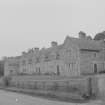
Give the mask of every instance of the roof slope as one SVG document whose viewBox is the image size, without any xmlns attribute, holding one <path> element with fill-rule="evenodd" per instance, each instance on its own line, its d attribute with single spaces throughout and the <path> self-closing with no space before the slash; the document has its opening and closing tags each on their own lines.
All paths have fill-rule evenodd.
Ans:
<svg viewBox="0 0 105 105">
<path fill-rule="evenodd" d="M 40 51 L 40 54 L 43 54 L 48 56 L 51 52 L 57 52 L 55 53 L 59 52 L 59 50 L 63 48 L 63 44 L 61 45 L 60 45 L 53 47 L 47 48 L 42 51 Z"/>
<path fill-rule="evenodd" d="M 73 38 L 73 37 L 69 37 L 69 36 L 66 37 L 67 38 L 67 40 L 69 39 L 70 42 L 73 43 L 80 49 L 89 49 L 89 50 L 101 50 L 102 49 L 102 41 L 88 40 L 87 39 Z M 65 41 L 67 41 L 65 40 Z M 66 43 L 66 42 L 65 43 Z"/>
</svg>

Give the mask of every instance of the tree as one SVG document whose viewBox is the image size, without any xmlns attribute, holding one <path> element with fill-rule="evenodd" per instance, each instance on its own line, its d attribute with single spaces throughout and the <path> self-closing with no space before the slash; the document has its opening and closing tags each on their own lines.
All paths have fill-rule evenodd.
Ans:
<svg viewBox="0 0 105 105">
<path fill-rule="evenodd" d="M 100 33 L 97 33 L 94 38 L 94 40 L 101 40 L 105 39 L 105 31 L 104 31 Z"/>
</svg>

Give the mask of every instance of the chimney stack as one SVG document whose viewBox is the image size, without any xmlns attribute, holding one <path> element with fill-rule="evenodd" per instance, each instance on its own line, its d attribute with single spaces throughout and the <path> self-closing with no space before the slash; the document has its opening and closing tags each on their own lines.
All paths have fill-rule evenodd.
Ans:
<svg viewBox="0 0 105 105">
<path fill-rule="evenodd" d="M 52 47 L 54 47 L 58 45 L 58 43 L 54 41 L 52 41 L 51 44 Z"/>
<path fill-rule="evenodd" d="M 34 50 L 36 53 L 39 52 L 39 48 L 37 47 L 35 48 L 34 49 Z"/>
<path fill-rule="evenodd" d="M 82 39 L 86 39 L 86 33 L 85 33 L 82 31 L 80 31 L 79 34 L 79 38 Z"/>
</svg>

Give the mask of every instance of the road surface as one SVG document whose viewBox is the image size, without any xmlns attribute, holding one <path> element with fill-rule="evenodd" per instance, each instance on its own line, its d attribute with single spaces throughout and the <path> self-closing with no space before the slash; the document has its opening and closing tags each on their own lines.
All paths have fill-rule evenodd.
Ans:
<svg viewBox="0 0 105 105">
<path fill-rule="evenodd" d="M 85 104 L 69 103 L 63 102 L 55 101 L 44 99 L 38 97 L 34 97 L 26 95 L 13 92 L 11 92 L 0 90 L 0 105 L 103 105 L 99 103 L 102 101 L 96 101 Z"/>
</svg>

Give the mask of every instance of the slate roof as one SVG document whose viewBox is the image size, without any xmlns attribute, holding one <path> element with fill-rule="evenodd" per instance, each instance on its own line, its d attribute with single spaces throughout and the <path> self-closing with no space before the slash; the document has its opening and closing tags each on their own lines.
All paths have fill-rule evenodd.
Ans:
<svg viewBox="0 0 105 105">
<path fill-rule="evenodd" d="M 42 51 L 40 51 L 40 54 L 43 54 L 48 56 L 51 52 L 59 52 L 59 50 L 63 48 L 63 44 L 59 45 L 58 45 L 54 47 L 47 48 Z"/>
<path fill-rule="evenodd" d="M 58 45 L 54 47 L 51 47 L 39 50 L 39 52 L 36 56 L 36 57 L 47 56 L 48 56 L 53 52 L 59 53 L 59 51 L 63 48 L 64 48 L 66 42 L 69 41 L 70 41 L 70 43 L 74 44 L 76 46 L 80 49 L 93 50 L 101 50 L 103 48 L 102 43 L 102 41 L 89 40 L 85 39 L 76 38 L 68 36 L 67 36 L 63 44 Z M 35 53 L 33 53 L 34 55 L 35 57 Z"/>
<path fill-rule="evenodd" d="M 67 39 L 69 39 L 71 43 L 75 44 L 79 49 L 83 49 L 96 50 L 101 50 L 102 48 L 102 41 L 89 40 L 85 39 L 75 38 L 67 36 Z M 66 41 L 66 40 L 65 39 L 65 41 Z"/>
<path fill-rule="evenodd" d="M 68 40 L 75 45 L 80 49 L 94 50 L 101 50 L 103 48 L 102 43 L 102 41 L 89 40 L 85 39 L 76 38 L 67 36 L 63 44 L 59 45 L 58 45 L 54 47 L 47 48 L 41 51 L 40 52 L 39 56 L 41 56 L 41 54 L 47 55 L 48 56 L 51 52 L 55 51 L 53 52 L 59 52 L 59 50 L 60 50 L 65 47 L 64 46 L 64 45 L 66 42 Z M 67 40 L 66 41 L 66 39 L 67 39 Z"/>
</svg>

